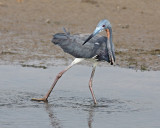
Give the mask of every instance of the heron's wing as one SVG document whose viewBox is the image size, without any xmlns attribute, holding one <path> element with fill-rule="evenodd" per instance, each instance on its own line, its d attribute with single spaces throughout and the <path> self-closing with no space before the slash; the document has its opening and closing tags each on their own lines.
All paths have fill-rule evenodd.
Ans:
<svg viewBox="0 0 160 128">
<path fill-rule="evenodd" d="M 65 36 L 67 35 L 63 33 L 58 33 L 56 34 L 55 34 L 52 40 L 53 43 L 59 45 L 64 51 L 64 52 L 68 53 L 77 58 L 91 58 L 105 51 L 106 45 L 106 37 L 101 37 L 103 36 L 98 35 L 94 37 L 88 42 L 84 45 L 82 45 L 86 39 L 89 35 L 80 34 L 74 35 Z"/>
</svg>

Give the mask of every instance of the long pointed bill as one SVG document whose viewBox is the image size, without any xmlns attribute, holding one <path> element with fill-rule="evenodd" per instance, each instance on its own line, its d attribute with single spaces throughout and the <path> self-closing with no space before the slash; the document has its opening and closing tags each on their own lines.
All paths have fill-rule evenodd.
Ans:
<svg viewBox="0 0 160 128">
<path fill-rule="evenodd" d="M 101 27 L 96 27 L 96 28 L 92 34 L 86 39 L 82 45 L 83 45 L 87 42 L 93 37 L 103 30 Z"/>
<path fill-rule="evenodd" d="M 92 33 L 85 41 L 82 45 L 83 45 L 91 39 L 94 35 Z"/>
</svg>

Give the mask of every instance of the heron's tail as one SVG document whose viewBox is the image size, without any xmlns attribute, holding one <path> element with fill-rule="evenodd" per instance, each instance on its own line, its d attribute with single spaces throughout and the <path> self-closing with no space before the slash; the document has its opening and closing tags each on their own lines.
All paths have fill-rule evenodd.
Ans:
<svg viewBox="0 0 160 128">
<path fill-rule="evenodd" d="M 60 45 L 64 43 L 65 41 L 69 39 L 70 35 L 70 33 L 65 30 L 67 29 L 63 28 L 64 32 L 65 33 L 57 33 L 54 35 L 53 36 L 52 42 L 55 44 L 59 44 Z"/>
</svg>

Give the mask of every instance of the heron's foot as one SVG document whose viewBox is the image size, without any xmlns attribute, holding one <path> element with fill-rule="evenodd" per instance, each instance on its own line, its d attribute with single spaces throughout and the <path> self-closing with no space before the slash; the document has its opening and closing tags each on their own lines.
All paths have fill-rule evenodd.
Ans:
<svg viewBox="0 0 160 128">
<path fill-rule="evenodd" d="M 97 105 L 97 102 L 95 98 L 94 99 L 94 105 Z"/>
<path fill-rule="evenodd" d="M 38 98 L 40 99 L 34 98 L 32 98 L 31 101 L 36 101 L 41 102 L 39 101 L 48 102 L 47 98 L 43 98 L 45 97 L 41 98 Z"/>
</svg>

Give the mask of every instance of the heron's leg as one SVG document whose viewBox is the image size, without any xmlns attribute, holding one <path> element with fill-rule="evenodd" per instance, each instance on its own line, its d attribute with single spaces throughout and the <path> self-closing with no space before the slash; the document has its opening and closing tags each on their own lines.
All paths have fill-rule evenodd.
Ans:
<svg viewBox="0 0 160 128">
<path fill-rule="evenodd" d="M 60 72 L 56 77 L 51 87 L 47 93 L 44 97 L 39 99 L 34 98 L 31 100 L 36 101 L 45 101 L 43 102 L 47 101 L 48 98 L 50 94 L 55 86 L 57 82 L 65 72 L 69 69 L 74 65 L 82 61 L 84 59 L 80 58 L 75 58 L 75 60 L 65 69 Z"/>
<path fill-rule="evenodd" d="M 97 104 L 96 99 L 94 95 L 94 93 L 92 89 L 92 84 L 93 78 L 95 71 L 97 63 L 98 62 L 94 63 L 91 75 L 89 82 L 89 88 L 91 92 L 94 102 L 94 104 Z"/>
</svg>

